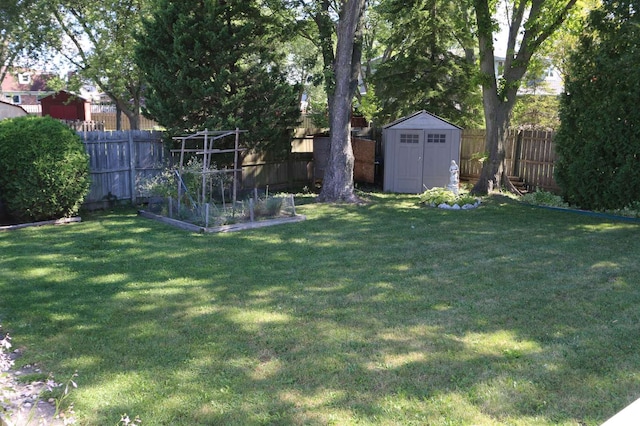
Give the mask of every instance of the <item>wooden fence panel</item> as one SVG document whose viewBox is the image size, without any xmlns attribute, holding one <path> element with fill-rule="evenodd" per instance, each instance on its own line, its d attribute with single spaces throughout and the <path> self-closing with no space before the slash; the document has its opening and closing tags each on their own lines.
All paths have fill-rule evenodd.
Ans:
<svg viewBox="0 0 640 426">
<path fill-rule="evenodd" d="M 111 202 L 122 200 L 128 200 L 134 203 L 139 195 L 137 188 L 138 183 L 143 179 L 153 176 L 162 170 L 164 166 L 164 153 L 161 132 L 137 131 L 92 131 L 90 132 L 78 132 L 83 141 L 89 157 L 89 165 L 91 180 L 91 187 L 84 204 L 86 208 L 99 208 L 107 206 Z"/>
<path fill-rule="evenodd" d="M 507 170 L 509 175 L 523 179 L 527 187 L 531 189 L 539 189 L 557 193 L 560 189 L 554 178 L 556 155 L 553 140 L 554 133 L 546 131 L 519 131 L 511 130 L 505 148 L 505 157 Z M 472 155 L 485 152 L 484 130 L 466 130 L 462 132 L 460 173 L 462 177 L 472 180 L 478 179 L 482 169 L 480 161 L 472 160 Z"/>
<path fill-rule="evenodd" d="M 555 161 L 557 159 L 553 142 L 553 133 L 546 131 L 521 131 L 520 139 L 522 156 L 519 160 L 519 166 L 516 172 L 532 189 L 538 188 L 547 191 L 556 192 L 560 189 L 554 179 Z"/>
<path fill-rule="evenodd" d="M 464 130 L 462 133 L 460 163 L 460 175 L 466 177 L 479 177 L 482 167 L 482 163 L 472 157 L 480 155 L 485 151 L 485 130 Z"/>
<path fill-rule="evenodd" d="M 312 179 L 312 169 L 313 153 L 293 153 L 288 160 L 274 161 L 268 161 L 263 159 L 259 156 L 251 157 L 244 161 L 242 167 L 242 186 L 244 189 L 255 188 L 263 188 L 267 186 L 280 187 L 284 187 L 301 184 L 306 185 L 310 183 Z"/>
</svg>

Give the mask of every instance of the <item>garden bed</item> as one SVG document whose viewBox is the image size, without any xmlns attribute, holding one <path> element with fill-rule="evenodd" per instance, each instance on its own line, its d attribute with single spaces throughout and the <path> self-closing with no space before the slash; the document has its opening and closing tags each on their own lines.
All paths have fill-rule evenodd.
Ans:
<svg viewBox="0 0 640 426">
<path fill-rule="evenodd" d="M 176 227 L 193 232 L 206 233 L 221 233 L 232 232 L 278 225 L 282 224 L 298 222 L 306 220 L 306 216 L 302 215 L 296 215 L 285 217 L 281 217 L 251 222 L 243 222 L 218 226 L 212 227 L 206 227 L 170 218 L 143 210 L 138 210 L 139 215 L 151 219 Z"/>
</svg>

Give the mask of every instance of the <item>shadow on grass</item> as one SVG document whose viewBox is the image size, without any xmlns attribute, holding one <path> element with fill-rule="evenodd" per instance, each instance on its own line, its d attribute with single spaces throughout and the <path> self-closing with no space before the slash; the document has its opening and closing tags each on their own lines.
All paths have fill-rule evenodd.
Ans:
<svg viewBox="0 0 640 426">
<path fill-rule="evenodd" d="M 37 362 L 60 377 L 79 370 L 75 402 L 84 424 L 114 423 L 125 412 L 150 424 L 321 424 L 336 423 L 459 424 L 600 423 L 640 394 L 639 268 L 639 225 L 605 221 L 530 208 L 504 199 L 493 199 L 477 210 L 459 211 L 419 208 L 412 197 L 378 194 L 365 206 L 304 205 L 307 222 L 231 235 L 193 235 L 127 214 L 101 214 L 73 227 L 27 230 L 0 236 L 0 321 L 25 351 L 24 362 Z"/>
</svg>

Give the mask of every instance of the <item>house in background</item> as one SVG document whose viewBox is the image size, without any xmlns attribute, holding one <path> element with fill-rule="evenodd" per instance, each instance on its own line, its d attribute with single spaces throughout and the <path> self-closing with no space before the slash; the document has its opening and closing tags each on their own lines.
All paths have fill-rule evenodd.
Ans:
<svg viewBox="0 0 640 426">
<path fill-rule="evenodd" d="M 28 113 L 40 113 L 40 99 L 54 92 L 48 85 L 50 81 L 56 77 L 56 74 L 43 72 L 29 69 L 11 69 L 6 75 L 0 86 L 0 96 L 2 101 L 22 106 Z"/>
<path fill-rule="evenodd" d="M 528 80 L 524 79 L 518 92 L 519 95 L 557 95 L 561 94 L 564 88 L 564 84 L 563 79 L 559 71 L 549 61 L 543 73 L 537 80 Z M 503 75 L 505 59 L 504 57 L 495 56 L 494 63 L 494 69 L 496 77 L 498 78 Z"/>
</svg>

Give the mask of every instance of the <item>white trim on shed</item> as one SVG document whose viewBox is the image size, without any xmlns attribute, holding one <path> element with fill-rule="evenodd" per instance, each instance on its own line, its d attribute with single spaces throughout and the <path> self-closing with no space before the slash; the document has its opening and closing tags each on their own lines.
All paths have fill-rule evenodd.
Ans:
<svg viewBox="0 0 640 426">
<path fill-rule="evenodd" d="M 387 192 L 412 193 L 421 193 L 425 188 L 446 187 L 449 182 L 450 175 L 449 168 L 453 159 L 460 165 L 460 154 L 461 128 L 428 112 L 423 110 L 395 121 L 384 126 L 382 136 L 384 156 L 384 176 L 383 189 Z"/>
</svg>

